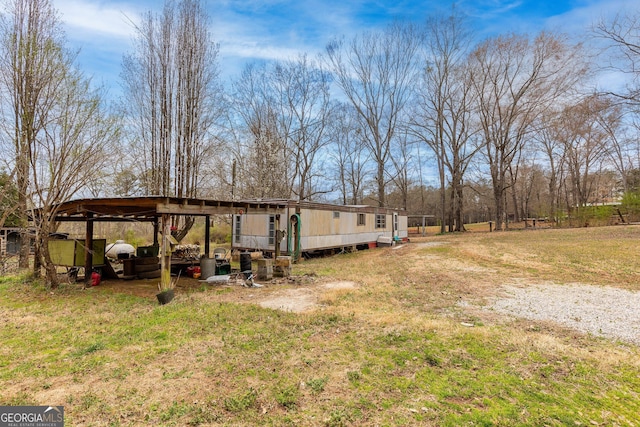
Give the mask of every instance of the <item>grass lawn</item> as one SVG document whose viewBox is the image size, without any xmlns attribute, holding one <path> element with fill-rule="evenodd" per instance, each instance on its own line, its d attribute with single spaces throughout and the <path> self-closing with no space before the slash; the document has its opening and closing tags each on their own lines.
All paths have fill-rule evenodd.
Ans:
<svg viewBox="0 0 640 427">
<path fill-rule="evenodd" d="M 0 277 L 0 405 L 64 405 L 67 426 L 191 425 L 268 426 L 477 426 L 635 426 L 640 425 L 640 352 L 638 346 L 586 335 L 549 323 L 509 319 L 482 308 L 505 284 L 551 282 L 559 285 L 576 282 L 640 291 L 640 225 L 602 228 L 525 230 L 495 233 L 468 233 L 421 237 L 400 248 L 384 248 L 304 261 L 294 266 L 294 275 L 311 279 L 288 284 L 265 284 L 264 289 L 214 285 L 180 288 L 172 303 L 160 307 L 154 296 L 106 285 L 84 290 L 70 284 L 52 292 L 19 276 Z M 261 307 L 258 301 L 288 292 L 306 292 L 314 297 L 315 306 L 301 313 Z M 347 288 L 322 287 L 338 280 L 355 284 Z"/>
</svg>

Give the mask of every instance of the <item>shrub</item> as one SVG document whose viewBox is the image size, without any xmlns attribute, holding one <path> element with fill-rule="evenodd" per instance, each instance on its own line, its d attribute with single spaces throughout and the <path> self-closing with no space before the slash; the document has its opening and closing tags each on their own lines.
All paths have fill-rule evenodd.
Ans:
<svg viewBox="0 0 640 427">
<path fill-rule="evenodd" d="M 636 221 L 640 216 L 640 193 L 636 192 L 628 192 L 623 195 L 621 202 L 620 210 L 628 214 L 630 221 Z"/>
</svg>

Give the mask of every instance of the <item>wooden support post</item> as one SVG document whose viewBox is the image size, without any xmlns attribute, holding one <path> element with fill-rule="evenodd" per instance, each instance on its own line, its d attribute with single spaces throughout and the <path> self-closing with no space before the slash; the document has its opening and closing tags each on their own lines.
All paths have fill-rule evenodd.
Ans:
<svg viewBox="0 0 640 427">
<path fill-rule="evenodd" d="M 162 241 L 160 248 L 161 254 L 160 253 L 161 261 L 161 288 L 162 290 L 170 288 L 171 278 L 171 253 L 170 246 L 171 242 L 170 238 L 171 234 L 170 219 L 170 215 L 166 214 L 163 214 L 161 219 Z"/>
<path fill-rule="evenodd" d="M 153 225 L 154 229 L 153 234 L 153 244 L 154 246 L 158 246 L 159 244 L 158 238 L 159 228 L 159 224 L 157 216 L 154 220 Z"/>
<path fill-rule="evenodd" d="M 211 228 L 210 220 L 210 216 L 208 215 L 206 216 L 205 217 L 205 246 L 204 250 L 205 252 L 204 257 L 209 259 L 210 255 L 210 226 Z"/>
<path fill-rule="evenodd" d="M 92 218 L 94 213 L 88 213 L 87 216 L 86 226 L 85 243 L 85 248 L 84 252 L 85 258 L 85 277 L 84 279 L 85 287 L 90 287 L 92 284 L 93 258 L 93 222 Z"/>
</svg>

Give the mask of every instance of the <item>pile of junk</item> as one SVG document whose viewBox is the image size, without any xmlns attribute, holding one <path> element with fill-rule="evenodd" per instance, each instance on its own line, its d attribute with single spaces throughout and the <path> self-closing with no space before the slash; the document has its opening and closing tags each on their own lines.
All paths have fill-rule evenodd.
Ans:
<svg viewBox="0 0 640 427">
<path fill-rule="evenodd" d="M 161 274 L 160 270 L 159 245 L 134 247 L 123 240 L 118 240 L 106 246 L 105 252 L 119 278 L 127 280 L 159 278 Z M 190 245 L 172 245 L 171 251 L 172 255 L 171 262 L 172 275 L 192 277 L 196 279 L 206 279 L 213 276 L 222 276 L 231 274 L 231 266 L 228 251 L 224 248 L 214 248 L 214 258 L 201 257 L 199 245 L 192 244 Z"/>
</svg>

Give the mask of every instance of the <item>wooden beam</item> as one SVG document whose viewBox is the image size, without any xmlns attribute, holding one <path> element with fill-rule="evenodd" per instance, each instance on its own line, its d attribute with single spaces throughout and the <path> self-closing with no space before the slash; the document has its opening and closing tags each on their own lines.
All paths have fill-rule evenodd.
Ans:
<svg viewBox="0 0 640 427">
<path fill-rule="evenodd" d="M 165 290 L 170 288 L 171 278 L 171 262 L 170 239 L 170 234 L 171 230 L 170 225 L 170 215 L 166 214 L 163 214 L 161 219 L 162 239 L 162 243 L 160 247 L 161 253 L 161 290 Z"/>
<path fill-rule="evenodd" d="M 92 213 L 87 213 L 86 227 L 85 242 L 85 246 L 84 250 L 85 254 L 85 278 L 84 282 L 86 288 L 91 286 L 93 266 L 93 223 L 92 219 L 93 215 Z"/>
<path fill-rule="evenodd" d="M 131 217 L 127 216 L 117 217 L 108 216 L 106 217 L 95 217 L 91 220 L 94 222 L 152 222 L 157 221 L 157 217 Z M 84 216 L 56 216 L 55 219 L 56 222 L 86 222 L 87 218 Z"/>
<path fill-rule="evenodd" d="M 157 216 L 153 224 L 153 245 L 155 246 L 159 246 L 158 236 L 159 230 L 159 222 Z"/>
<path fill-rule="evenodd" d="M 190 205 L 165 203 L 161 204 L 158 204 L 156 209 L 159 214 L 186 215 L 202 216 L 229 213 L 228 208 L 221 210 L 219 208 L 210 206 Z"/>
<path fill-rule="evenodd" d="M 205 218 L 205 258 L 209 258 L 210 252 L 210 228 L 211 226 L 210 221 L 210 217 L 208 214 Z"/>
</svg>

